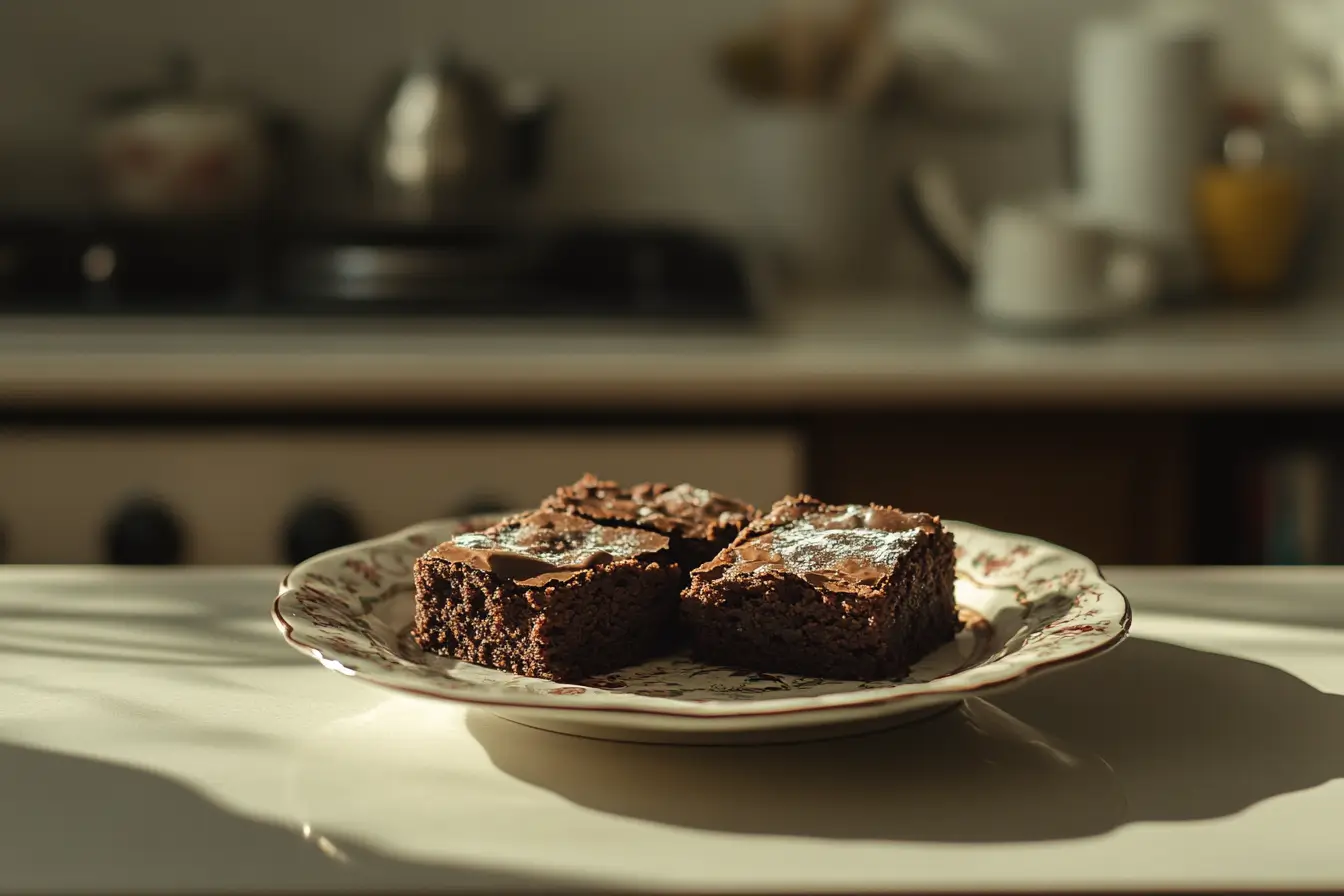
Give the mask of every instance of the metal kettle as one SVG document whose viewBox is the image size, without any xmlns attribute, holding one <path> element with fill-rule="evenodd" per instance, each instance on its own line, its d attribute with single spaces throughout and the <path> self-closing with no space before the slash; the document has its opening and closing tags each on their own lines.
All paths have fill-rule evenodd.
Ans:
<svg viewBox="0 0 1344 896">
<path fill-rule="evenodd" d="M 517 197 L 536 182 L 541 172 L 546 132 L 554 101 L 542 87 L 520 82 L 504 83 L 471 66 L 455 55 L 446 54 L 419 61 L 398 74 L 379 105 L 368 147 L 368 170 L 378 208 L 399 217 L 476 221 L 493 219 L 510 211 Z"/>
</svg>

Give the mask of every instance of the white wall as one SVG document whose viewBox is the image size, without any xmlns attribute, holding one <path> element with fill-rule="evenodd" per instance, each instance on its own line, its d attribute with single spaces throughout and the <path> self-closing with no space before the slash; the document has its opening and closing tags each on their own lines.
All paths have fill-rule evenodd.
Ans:
<svg viewBox="0 0 1344 896">
<path fill-rule="evenodd" d="M 321 181 L 350 158 L 359 128 L 381 78 L 417 46 L 451 43 L 497 69 L 537 76 L 557 83 L 565 101 L 548 204 L 564 210 L 681 213 L 728 221 L 736 204 L 731 149 L 725 127 L 733 108 L 709 73 L 710 48 L 727 30 L 760 14 L 765 0 L 279 0 L 3 0 L 0 14 L 0 203 L 70 192 L 87 100 L 99 91 L 150 77 L 157 57 L 168 47 L 182 46 L 195 53 L 208 80 L 248 85 L 305 118 L 317 150 L 311 172 Z M 956 5 L 987 22 L 1010 46 L 1009 91 L 1043 105 L 1062 105 L 1067 87 L 1069 36 L 1082 16 L 1127 5 L 1126 0 L 908 0 Z M 1260 81 L 1273 54 L 1266 52 L 1263 0 L 1216 0 L 1216 11 L 1226 20 L 1237 77 Z M 1009 175 L 1019 166 L 1007 160 L 1000 165 Z M 1035 159 L 1039 140 L 1024 152 Z"/>
</svg>

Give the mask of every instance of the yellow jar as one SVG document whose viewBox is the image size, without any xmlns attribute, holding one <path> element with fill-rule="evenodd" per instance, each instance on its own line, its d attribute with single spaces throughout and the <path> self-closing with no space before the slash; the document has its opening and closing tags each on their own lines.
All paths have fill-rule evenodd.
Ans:
<svg viewBox="0 0 1344 896">
<path fill-rule="evenodd" d="M 1226 291 L 1238 293 L 1260 293 L 1282 285 L 1295 259 L 1302 235 L 1305 205 L 1305 190 L 1300 175 L 1288 169 L 1266 166 L 1245 168 L 1219 167 L 1205 169 L 1198 178 L 1195 189 L 1196 216 L 1211 279 L 1214 285 Z"/>
</svg>

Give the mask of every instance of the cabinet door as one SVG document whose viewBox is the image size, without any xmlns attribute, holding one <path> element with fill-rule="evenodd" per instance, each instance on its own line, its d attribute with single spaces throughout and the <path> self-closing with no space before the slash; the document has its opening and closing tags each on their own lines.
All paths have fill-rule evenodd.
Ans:
<svg viewBox="0 0 1344 896">
<path fill-rule="evenodd" d="M 1158 416 L 1114 415 L 970 413 L 953 415 L 842 415 L 820 421 L 813 433 L 811 483 L 819 498 L 847 502 L 877 501 L 1034 536 L 1072 548 L 1106 564 L 1178 563 L 1186 560 L 1185 426 L 1177 419 Z"/>
</svg>

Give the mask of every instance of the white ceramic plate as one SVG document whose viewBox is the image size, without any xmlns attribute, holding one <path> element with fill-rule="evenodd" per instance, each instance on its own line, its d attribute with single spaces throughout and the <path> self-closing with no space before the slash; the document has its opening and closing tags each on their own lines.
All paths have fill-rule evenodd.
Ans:
<svg viewBox="0 0 1344 896">
<path fill-rule="evenodd" d="M 1042 541 L 947 520 L 958 544 L 956 598 L 967 626 L 956 640 L 918 663 L 903 681 L 856 682 L 763 673 L 701 664 L 681 655 L 667 656 L 577 685 L 527 678 L 420 651 L 408 635 L 414 608 L 412 563 L 429 548 L 455 534 L 482 527 L 492 519 L 430 521 L 382 538 L 333 550 L 298 565 L 283 582 L 272 613 L 287 642 L 332 670 L 404 692 L 478 705 L 513 721 L 552 731 L 621 740 L 674 742 L 803 740 L 898 724 L 1019 683 L 1035 673 L 1095 656 L 1123 640 L 1131 624 L 1128 602 L 1088 558 Z"/>
</svg>

